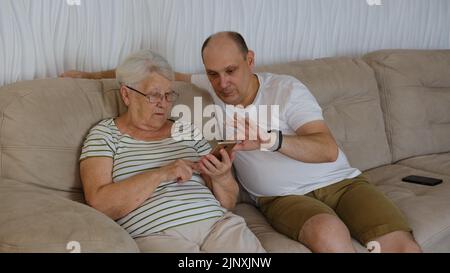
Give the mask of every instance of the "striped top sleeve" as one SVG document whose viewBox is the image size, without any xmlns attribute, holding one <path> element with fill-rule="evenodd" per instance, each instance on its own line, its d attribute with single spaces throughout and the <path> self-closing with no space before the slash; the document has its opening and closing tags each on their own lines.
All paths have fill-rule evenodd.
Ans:
<svg viewBox="0 0 450 273">
<path fill-rule="evenodd" d="M 108 157 L 113 158 L 113 156 L 116 152 L 115 146 L 113 140 L 113 133 L 111 127 L 106 124 L 107 120 L 103 120 L 92 128 L 89 132 L 84 142 L 81 153 L 80 160 L 81 161 L 90 157 Z"/>
</svg>

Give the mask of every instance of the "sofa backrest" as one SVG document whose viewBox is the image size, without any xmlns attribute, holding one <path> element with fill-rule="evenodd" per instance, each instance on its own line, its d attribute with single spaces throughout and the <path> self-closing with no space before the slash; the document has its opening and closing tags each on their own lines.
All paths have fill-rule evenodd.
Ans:
<svg viewBox="0 0 450 273">
<path fill-rule="evenodd" d="M 375 70 L 381 97 L 381 104 L 383 109 L 388 138 L 393 155 L 393 160 L 397 161 L 409 157 L 435 153 L 450 152 L 450 50 L 384 50 L 368 54 L 362 58 Z"/>
<path fill-rule="evenodd" d="M 20 82 L 0 88 L 0 176 L 6 178 L 62 192 L 81 192 L 82 188 L 80 180 L 78 160 L 83 141 L 90 128 L 104 118 L 113 117 L 126 110 L 118 93 L 118 84 L 113 80 L 51 79 Z M 377 88 L 373 72 L 366 63 L 359 59 L 341 58 L 330 58 L 261 67 L 257 70 L 290 75 L 296 77 L 309 87 L 323 108 L 324 116 L 338 143 L 346 154 L 351 164 L 363 170 L 392 162 L 384 127 Z M 177 83 L 176 88 L 182 96 L 176 103 L 188 105 L 193 110 L 194 96 L 202 98 L 202 106 L 210 105 L 212 101 L 209 95 L 190 84 Z M 210 119 L 205 116 L 203 124 Z"/>
<path fill-rule="evenodd" d="M 118 86 L 114 80 L 52 79 L 19 82 L 0 88 L 0 177 L 14 180 L 62 193 L 66 192 L 81 193 L 82 189 L 79 173 L 79 165 L 78 161 L 81 150 L 81 146 L 90 128 L 104 118 L 114 117 L 126 110 L 118 91 Z M 192 105 L 194 95 L 202 95 L 202 91 L 189 84 L 176 83 L 175 90 L 182 90 L 179 103 Z M 211 100 L 209 96 L 204 96 L 203 104 L 210 104 Z M 81 198 L 74 197 L 77 201 Z"/>
<path fill-rule="evenodd" d="M 307 86 L 315 97 L 322 108 L 325 121 L 332 132 L 338 144 L 347 156 L 350 164 L 354 167 L 364 170 L 390 163 L 391 156 L 386 136 L 378 91 L 373 71 L 362 59 L 342 58 L 325 58 L 323 59 L 311 60 L 259 67 L 256 71 L 263 71 L 294 76 Z"/>
</svg>

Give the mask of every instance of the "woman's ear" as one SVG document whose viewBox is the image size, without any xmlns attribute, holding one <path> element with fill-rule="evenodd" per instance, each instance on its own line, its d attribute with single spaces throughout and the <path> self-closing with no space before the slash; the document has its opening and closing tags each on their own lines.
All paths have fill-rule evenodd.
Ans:
<svg viewBox="0 0 450 273">
<path fill-rule="evenodd" d="M 129 93 L 127 89 L 123 84 L 122 86 L 121 86 L 119 91 L 122 99 L 125 105 L 128 107 L 130 102 L 129 95 Z"/>
</svg>

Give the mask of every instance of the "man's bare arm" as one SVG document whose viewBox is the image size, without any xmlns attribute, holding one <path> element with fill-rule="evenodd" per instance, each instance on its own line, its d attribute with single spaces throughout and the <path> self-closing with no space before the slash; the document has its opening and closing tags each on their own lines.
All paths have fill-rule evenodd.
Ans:
<svg viewBox="0 0 450 273">
<path fill-rule="evenodd" d="M 74 78 L 95 79 L 103 79 L 114 78 L 116 77 L 115 72 L 115 70 L 110 70 L 95 72 L 87 72 L 75 70 L 64 71 L 66 72 L 60 74 L 60 77 Z M 191 82 L 191 74 L 188 74 L 175 72 L 175 81 L 183 81 L 189 83 Z"/>
<path fill-rule="evenodd" d="M 59 76 L 62 77 L 75 78 L 94 79 L 101 79 L 114 78 L 116 77 L 115 72 L 115 70 L 110 70 L 95 72 L 88 72 L 73 70 L 68 70 L 70 71 L 66 71 Z"/>
<path fill-rule="evenodd" d="M 176 72 L 175 73 L 175 81 L 181 81 L 189 83 L 191 83 L 191 76 L 192 76 L 191 74 L 187 74 Z"/>
<path fill-rule="evenodd" d="M 282 135 L 281 147 L 277 151 L 296 160 L 308 163 L 324 163 L 336 161 L 338 156 L 338 147 L 330 131 L 325 122 L 321 120 L 309 122 L 303 125 L 295 131 L 296 135 Z M 236 120 L 233 127 L 237 128 L 239 134 L 239 128 L 245 128 L 245 131 L 240 130 L 245 134 L 245 140 L 235 145 L 233 149 L 235 151 L 243 150 L 242 151 L 260 150 L 263 146 L 267 149 L 272 147 L 276 142 L 272 139 L 275 135 L 264 132 L 253 122 L 252 122 L 246 117 L 245 122 Z M 258 133 L 257 140 L 250 140 L 250 132 L 255 132 L 256 129 Z"/>
<path fill-rule="evenodd" d="M 336 161 L 338 156 L 338 147 L 330 131 L 324 121 L 312 121 L 302 126 L 296 130 L 296 135 L 288 136 L 283 134 L 282 146 L 279 151 L 285 155 L 297 160 L 308 163 L 323 163 Z"/>
</svg>

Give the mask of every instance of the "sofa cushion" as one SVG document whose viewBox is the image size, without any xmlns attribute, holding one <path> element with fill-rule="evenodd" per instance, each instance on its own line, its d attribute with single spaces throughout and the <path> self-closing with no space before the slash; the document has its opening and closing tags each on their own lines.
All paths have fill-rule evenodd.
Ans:
<svg viewBox="0 0 450 273">
<path fill-rule="evenodd" d="M 413 231 L 415 238 L 424 251 L 429 252 L 450 252 L 450 176 L 435 173 L 398 164 L 379 167 L 365 172 L 369 177 L 370 181 L 374 183 L 386 196 L 394 202 L 404 214 Z M 436 186 L 426 186 L 402 182 L 402 178 L 411 174 L 427 176 L 438 176 L 443 179 L 443 183 Z"/>
<path fill-rule="evenodd" d="M 415 169 L 427 171 L 431 172 L 436 174 L 438 178 L 442 175 L 450 176 L 450 153 L 444 153 L 442 154 L 436 154 L 420 156 L 415 157 L 403 160 L 398 162 L 397 164 L 403 165 L 411 167 Z"/>
<path fill-rule="evenodd" d="M 324 118 L 340 147 L 345 153 L 352 166 L 363 170 L 390 163 L 391 156 L 384 127 L 377 86 L 373 71 L 366 63 L 359 59 L 343 58 L 327 58 L 323 59 L 295 62 L 284 64 L 258 67 L 257 71 L 265 71 L 280 74 L 286 74 L 296 77 L 308 87 L 323 109 Z"/>
<path fill-rule="evenodd" d="M 81 191 L 81 186 L 78 168 L 78 159 L 83 139 L 90 127 L 103 118 L 117 115 L 121 104 L 116 92 L 109 92 L 108 86 L 101 81 L 65 79 L 48 79 L 44 80 L 25 81 L 0 88 L 0 100 L 7 98 L 0 109 L 1 117 L 0 123 L 1 159 L 1 166 L 0 173 L 1 177 L 62 191 Z"/>
<path fill-rule="evenodd" d="M 396 161 L 410 157 L 420 155 L 446 152 L 450 152 L 450 50 L 385 50 L 368 54 L 364 58 L 375 71 L 379 86 L 388 138 L 392 147 L 393 160 Z"/>
<path fill-rule="evenodd" d="M 0 252 L 68 252 L 73 249 L 68 244 L 72 241 L 79 242 L 80 252 L 139 252 L 138 247 L 128 233 L 108 217 L 88 206 L 52 194 L 49 190 L 41 189 L 30 185 L 7 179 L 3 179 L 0 184 Z"/>
</svg>

